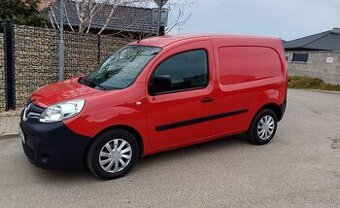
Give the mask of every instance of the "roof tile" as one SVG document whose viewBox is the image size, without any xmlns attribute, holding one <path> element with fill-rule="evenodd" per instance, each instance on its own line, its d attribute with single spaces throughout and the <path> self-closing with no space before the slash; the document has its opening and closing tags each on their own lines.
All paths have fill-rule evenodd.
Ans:
<svg viewBox="0 0 340 208">
<path fill-rule="evenodd" d="M 340 34 L 332 32 L 332 30 L 331 30 L 309 36 L 290 41 L 286 42 L 284 45 L 286 50 L 292 50 L 296 49 L 303 50 L 313 50 L 334 51 L 339 51 L 340 49 Z"/>
<path fill-rule="evenodd" d="M 150 33 L 157 34 L 157 25 L 152 25 L 152 9 L 150 8 L 135 7 L 125 6 L 118 6 L 115 10 L 108 25 L 106 29 L 118 31 L 137 32 Z M 100 11 L 95 15 L 90 28 L 101 29 L 105 23 L 105 22 L 111 11 L 111 6 L 107 5 L 102 7 Z M 75 4 L 72 2 L 65 2 L 66 11 L 69 20 L 73 27 L 79 25 L 79 20 L 77 16 Z M 60 17 L 59 12 L 59 1 L 56 1 L 53 7 L 57 22 Z M 64 25 L 68 24 L 66 18 L 64 18 Z"/>
</svg>

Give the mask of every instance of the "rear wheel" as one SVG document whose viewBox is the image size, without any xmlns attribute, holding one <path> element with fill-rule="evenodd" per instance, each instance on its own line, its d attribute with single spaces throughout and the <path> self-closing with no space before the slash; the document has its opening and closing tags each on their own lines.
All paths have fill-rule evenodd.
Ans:
<svg viewBox="0 0 340 208">
<path fill-rule="evenodd" d="M 271 141 L 274 136 L 276 132 L 277 126 L 277 118 L 275 114 L 272 110 L 268 109 L 263 109 L 257 114 L 252 122 L 250 129 L 248 132 L 248 136 L 251 142 L 255 144 L 261 145 L 266 144 Z"/>
<path fill-rule="evenodd" d="M 121 129 L 113 129 L 115 130 L 110 130 L 100 135 L 91 145 L 88 152 L 87 159 L 87 165 L 90 171 L 97 177 L 104 179 L 113 179 L 121 177 L 128 173 L 132 168 L 136 162 L 139 154 L 139 150 L 138 145 L 136 139 L 133 134 L 128 131 Z"/>
</svg>

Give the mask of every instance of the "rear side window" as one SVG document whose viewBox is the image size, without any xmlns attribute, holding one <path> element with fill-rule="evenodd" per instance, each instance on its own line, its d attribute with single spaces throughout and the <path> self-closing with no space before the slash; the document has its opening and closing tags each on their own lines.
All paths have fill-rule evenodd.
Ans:
<svg viewBox="0 0 340 208">
<path fill-rule="evenodd" d="M 172 56 L 161 63 L 156 69 L 154 73 L 153 77 L 158 76 L 170 76 L 172 82 L 171 89 L 169 92 L 178 91 L 207 86 L 208 82 L 208 69 L 207 52 L 202 49 L 198 50 L 194 50 L 180 53 Z"/>
<path fill-rule="evenodd" d="M 282 75 L 281 68 L 281 64 L 280 59 L 278 55 L 274 50 L 270 48 L 260 47 L 224 47 L 219 49 L 219 71 L 220 81 L 222 85 L 234 84 L 264 79 Z"/>
</svg>

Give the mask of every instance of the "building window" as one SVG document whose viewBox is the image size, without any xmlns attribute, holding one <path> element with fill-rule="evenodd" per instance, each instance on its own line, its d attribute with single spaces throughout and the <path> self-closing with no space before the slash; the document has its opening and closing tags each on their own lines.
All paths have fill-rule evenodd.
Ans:
<svg viewBox="0 0 340 208">
<path fill-rule="evenodd" d="M 308 62 L 309 54 L 307 53 L 293 53 L 292 60 L 292 62 L 299 62 L 306 63 Z"/>
</svg>

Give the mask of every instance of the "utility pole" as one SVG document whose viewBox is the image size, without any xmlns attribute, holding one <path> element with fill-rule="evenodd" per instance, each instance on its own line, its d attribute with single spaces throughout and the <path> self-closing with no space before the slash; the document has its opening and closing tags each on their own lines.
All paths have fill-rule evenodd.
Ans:
<svg viewBox="0 0 340 208">
<path fill-rule="evenodd" d="M 157 36 L 161 35 L 160 34 L 160 30 L 162 19 L 162 7 L 166 4 L 168 0 L 154 0 L 154 1 L 158 6 L 158 13 L 157 28 Z"/>
<path fill-rule="evenodd" d="M 60 0 L 60 17 L 59 30 L 60 34 L 59 35 L 59 57 L 58 74 L 58 81 L 60 81 L 64 80 L 64 54 L 65 50 L 64 33 L 64 0 Z"/>
<path fill-rule="evenodd" d="M 160 3 L 158 5 L 158 19 L 157 32 L 157 36 L 160 36 L 160 32 L 161 20 L 161 15 L 163 3 L 163 0 L 160 0 Z"/>
</svg>

